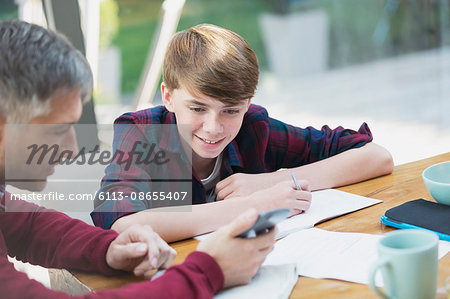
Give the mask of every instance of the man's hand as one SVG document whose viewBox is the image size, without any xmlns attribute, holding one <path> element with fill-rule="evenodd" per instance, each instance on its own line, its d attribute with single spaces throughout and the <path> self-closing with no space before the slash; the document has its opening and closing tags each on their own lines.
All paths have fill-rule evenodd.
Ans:
<svg viewBox="0 0 450 299">
<path fill-rule="evenodd" d="M 120 270 L 133 271 L 136 276 L 140 276 L 149 270 L 169 267 L 176 255 L 176 251 L 173 249 L 153 231 L 149 225 L 133 225 L 120 234 L 110 245 L 106 254 L 106 260 L 108 265 L 112 268 Z"/>
<path fill-rule="evenodd" d="M 272 250 L 275 239 L 276 230 L 274 229 L 267 233 L 254 238 L 238 238 L 236 236 L 248 229 L 255 223 L 258 215 L 256 209 L 251 209 L 237 218 L 229 224 L 219 229 L 208 238 L 199 243 L 197 250 L 205 252 L 212 256 L 216 260 L 223 272 L 225 279 L 225 288 L 237 285 L 247 284 L 256 273 L 260 267 L 268 253 Z"/>
</svg>

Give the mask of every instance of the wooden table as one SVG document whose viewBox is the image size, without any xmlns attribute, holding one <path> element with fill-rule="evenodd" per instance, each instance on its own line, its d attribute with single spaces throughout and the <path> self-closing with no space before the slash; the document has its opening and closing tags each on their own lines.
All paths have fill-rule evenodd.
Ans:
<svg viewBox="0 0 450 299">
<path fill-rule="evenodd" d="M 379 220 L 386 210 L 410 200 L 421 198 L 432 200 L 421 178 L 422 171 L 427 167 L 433 164 L 450 160 L 450 152 L 430 158 L 402 165 L 396 166 L 392 174 L 345 187 L 339 188 L 340 190 L 364 196 L 383 200 L 383 203 L 327 221 L 315 226 L 329 231 L 350 232 L 358 232 L 376 234 L 383 234 L 393 229 L 380 224 Z M 330 279 L 314 279 L 300 276 L 290 298 L 327 298 L 331 297 L 350 298 L 377 298 L 366 285 Z M 80 282 L 92 290 L 117 288 L 127 283 L 141 280 L 131 275 L 109 278 L 100 275 L 81 273 L 72 273 Z M 445 278 L 450 276 L 450 254 L 448 254 L 439 261 L 438 298 L 447 298 L 443 285 Z M 171 244 L 178 254 L 174 264 L 180 264 L 190 252 L 194 251 L 198 242 L 192 239 Z"/>
</svg>

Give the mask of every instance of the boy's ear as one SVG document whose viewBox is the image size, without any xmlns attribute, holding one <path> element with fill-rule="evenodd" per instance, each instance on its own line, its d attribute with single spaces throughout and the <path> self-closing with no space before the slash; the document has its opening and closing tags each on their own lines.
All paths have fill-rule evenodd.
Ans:
<svg viewBox="0 0 450 299">
<path fill-rule="evenodd" d="M 250 97 L 247 101 L 246 108 L 247 109 L 248 109 L 251 103 L 251 99 Z"/>
<path fill-rule="evenodd" d="M 172 97 L 172 94 L 167 87 L 163 81 L 161 84 L 161 91 L 163 104 L 165 105 L 166 109 L 170 111 L 170 112 L 174 112 Z"/>
</svg>

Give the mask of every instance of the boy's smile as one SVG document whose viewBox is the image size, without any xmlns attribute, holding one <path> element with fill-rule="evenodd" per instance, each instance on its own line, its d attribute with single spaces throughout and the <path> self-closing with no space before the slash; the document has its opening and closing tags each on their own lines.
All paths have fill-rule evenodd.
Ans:
<svg viewBox="0 0 450 299">
<path fill-rule="evenodd" d="M 205 143 L 206 144 L 202 144 L 204 148 L 209 150 L 213 150 L 221 145 L 222 141 L 226 140 L 225 139 L 225 137 L 220 139 L 213 140 L 200 137 L 195 134 L 192 134 L 196 137 Z"/>
<path fill-rule="evenodd" d="M 186 141 L 191 142 L 192 152 L 192 159 L 194 168 L 197 172 L 203 172 L 195 166 L 207 164 L 208 160 L 214 160 L 237 135 L 241 127 L 244 116 L 250 104 L 250 99 L 242 101 L 241 103 L 234 105 L 230 105 L 206 96 L 193 96 L 183 87 L 169 92 L 163 82 L 162 87 L 163 102 L 168 110 L 175 113 L 177 124 L 192 125 L 192 132 L 191 136 L 182 136 Z"/>
</svg>

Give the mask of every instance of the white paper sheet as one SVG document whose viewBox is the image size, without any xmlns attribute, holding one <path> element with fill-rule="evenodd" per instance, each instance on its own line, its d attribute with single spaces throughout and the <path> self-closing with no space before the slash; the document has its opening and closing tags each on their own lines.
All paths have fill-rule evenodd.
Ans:
<svg viewBox="0 0 450 299">
<path fill-rule="evenodd" d="M 315 228 L 311 228 L 294 233 L 277 242 L 274 249 L 267 257 L 263 265 L 271 265 L 291 263 L 297 263 L 297 270 L 299 275 L 315 278 L 331 278 L 365 284 L 368 284 L 368 278 L 370 267 L 378 259 L 377 250 L 377 243 L 383 235 L 375 235 L 359 233 L 353 233 L 331 232 Z M 439 258 L 441 258 L 450 251 L 450 242 L 440 241 L 439 250 Z M 379 287 L 383 285 L 381 274 L 376 275 L 376 283 Z"/>
<path fill-rule="evenodd" d="M 316 224 L 324 220 L 332 218 L 368 207 L 383 201 L 374 199 L 353 194 L 334 189 L 329 189 L 312 192 L 312 199 L 310 208 L 304 213 L 285 220 L 278 224 L 278 238 L 281 238 L 293 232 L 312 227 Z"/>
<path fill-rule="evenodd" d="M 235 298 L 258 299 L 262 298 L 273 299 L 279 299 L 288 298 L 298 279 L 298 276 L 295 264 L 288 264 L 286 265 L 279 265 L 263 266 L 258 272 L 248 285 L 240 286 L 224 290 L 215 295 L 214 299 L 228 299 Z"/>
<path fill-rule="evenodd" d="M 292 217 L 283 221 L 278 224 L 278 232 L 277 239 L 280 239 L 293 232 L 312 227 L 319 222 L 368 207 L 383 201 L 374 199 L 353 194 L 334 189 L 325 189 L 327 190 L 316 191 L 312 192 L 312 199 L 310 208 L 304 213 Z M 194 238 L 198 240 L 203 240 L 210 234 L 205 234 Z"/>
</svg>

